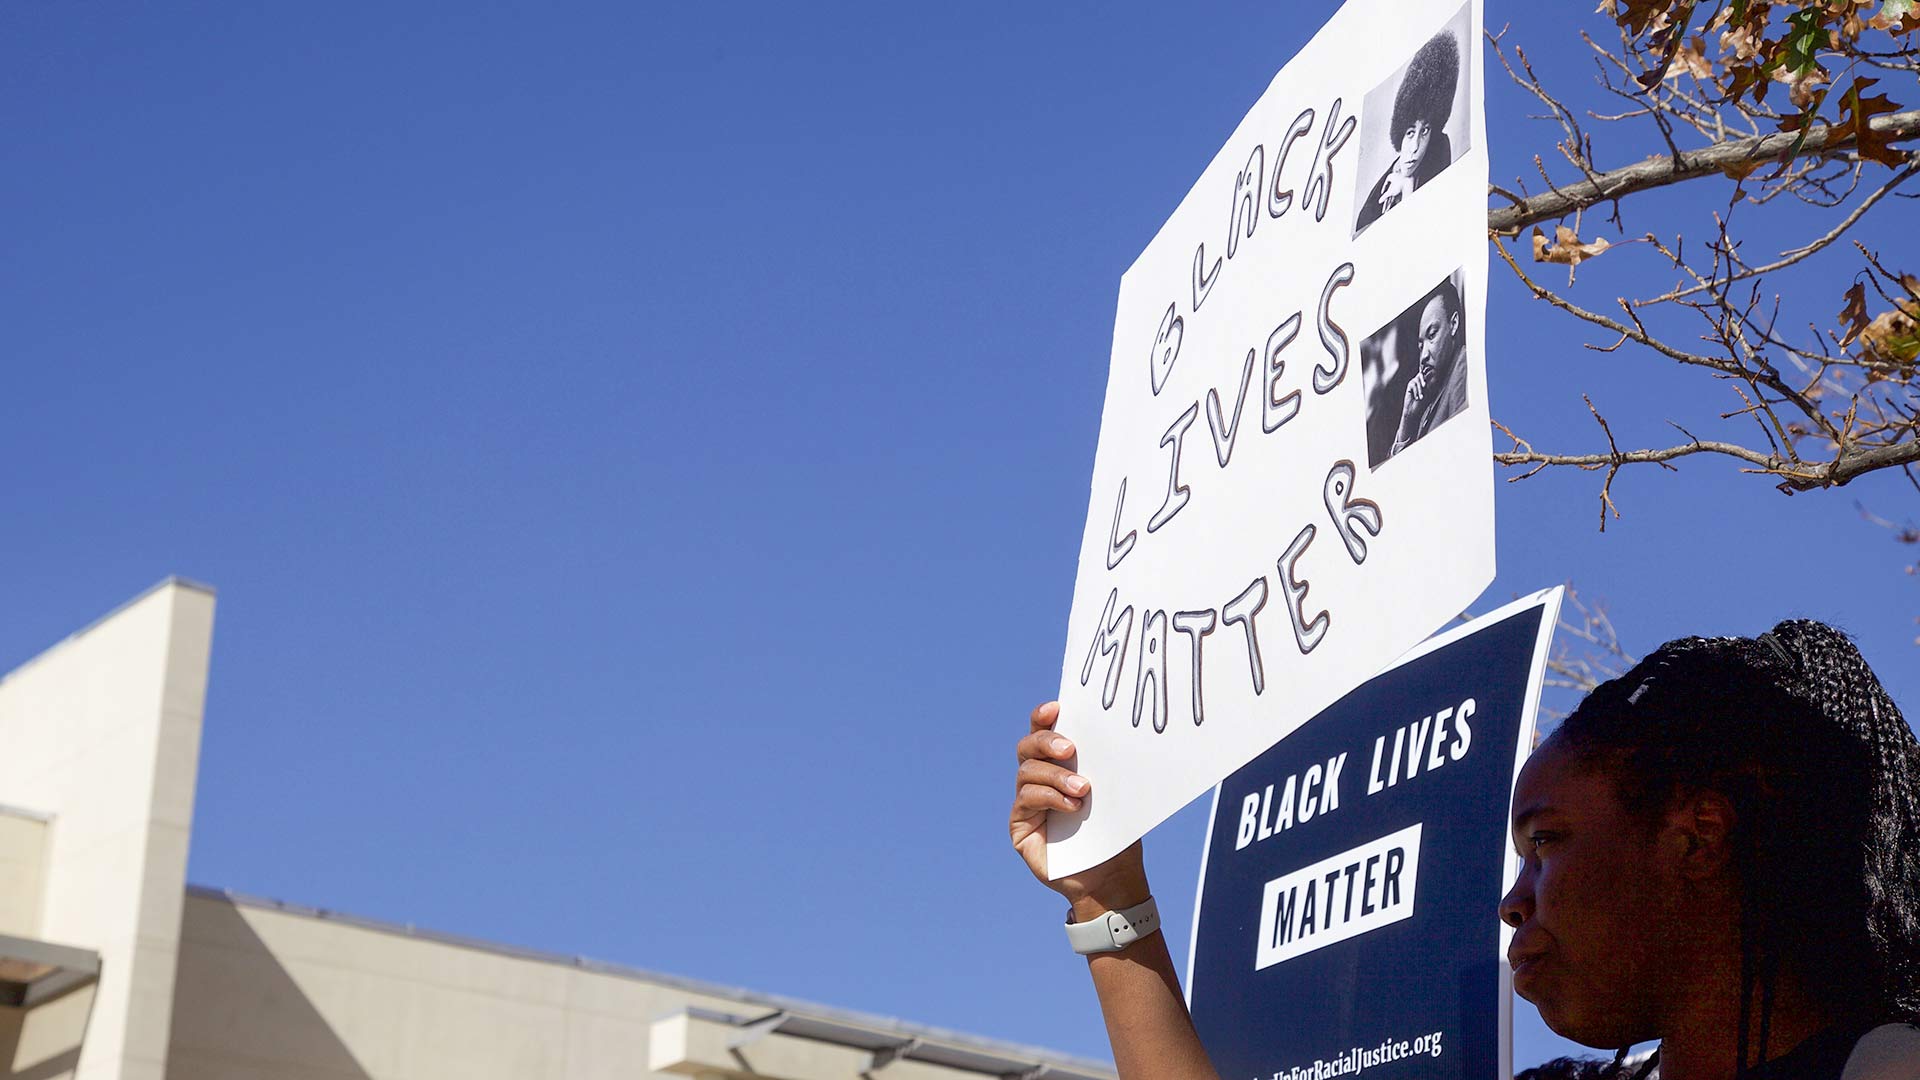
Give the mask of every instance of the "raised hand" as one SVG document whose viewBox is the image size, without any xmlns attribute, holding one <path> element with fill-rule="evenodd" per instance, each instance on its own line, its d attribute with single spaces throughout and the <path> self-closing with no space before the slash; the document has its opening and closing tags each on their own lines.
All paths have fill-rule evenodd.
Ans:
<svg viewBox="0 0 1920 1080">
<path fill-rule="evenodd" d="M 1048 811 L 1077 811 L 1092 792 L 1091 782 L 1062 763 L 1072 761 L 1076 752 L 1071 740 L 1052 731 L 1059 714 L 1058 702 L 1047 702 L 1032 710 L 1029 732 L 1017 742 L 1016 790 L 1009 821 L 1010 841 L 1033 875 L 1089 915 L 1130 907 L 1149 896 L 1141 846 L 1138 842 L 1106 862 L 1060 880 L 1050 880 L 1047 872 L 1045 825 Z"/>
</svg>

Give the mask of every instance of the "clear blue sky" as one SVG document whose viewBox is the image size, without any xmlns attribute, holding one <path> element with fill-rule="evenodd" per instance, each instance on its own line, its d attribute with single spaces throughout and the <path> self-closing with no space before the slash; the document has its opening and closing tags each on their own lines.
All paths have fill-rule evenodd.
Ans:
<svg viewBox="0 0 1920 1080">
<path fill-rule="evenodd" d="M 712 5 L 425 3 L 381 6 L 8 4 L 1 8 L 0 336 L 2 670 L 170 572 L 214 583 L 221 597 L 190 875 L 195 881 L 1104 1056 L 1093 996 L 1058 932 L 1062 904 L 1028 879 L 1004 841 L 1013 741 L 1057 677 L 1120 276 L 1277 69 L 1333 8 L 1327 1 L 1254 5 Z M 1499 578 L 1481 606 L 1564 579 L 1609 602 L 1633 649 L 1688 632 L 1755 632 L 1790 614 L 1828 618 L 1855 632 L 1910 714 L 1920 703 L 1910 555 L 1853 511 L 1856 497 L 1897 518 L 1916 505 L 1904 478 L 1789 499 L 1717 462 L 1619 482 L 1625 518 L 1598 535 L 1592 476 L 1547 476 L 1499 491 Z M 1488 324 L 1494 416 L 1575 449 L 1596 445 L 1578 392 L 1590 391 L 1628 439 L 1723 409 L 1643 356 L 1582 354 L 1570 327 L 1495 274 Z M 1155 833 L 1150 858 L 1182 952 L 1205 814 L 1200 806 Z M 1579 86 L 1573 9 L 1491 0 L 1488 13 Z M 1495 178 L 1526 170 L 1552 137 L 1523 123 L 1531 104 L 1496 82 L 1488 96 Z M 960 910 L 971 931 L 927 934 L 937 914 Z M 777 911 L 783 932 L 742 934 Z"/>
</svg>

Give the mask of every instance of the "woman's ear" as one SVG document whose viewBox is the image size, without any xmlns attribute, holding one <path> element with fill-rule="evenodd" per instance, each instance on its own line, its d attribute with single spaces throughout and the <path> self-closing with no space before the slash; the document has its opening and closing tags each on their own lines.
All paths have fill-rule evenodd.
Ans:
<svg viewBox="0 0 1920 1080">
<path fill-rule="evenodd" d="M 1662 852 L 1673 860 L 1674 867 L 1684 879 L 1696 881 L 1707 879 L 1725 870 L 1732 858 L 1731 835 L 1736 823 L 1736 815 L 1730 799 L 1724 793 L 1711 789 L 1698 789 L 1682 795 L 1673 802 L 1667 813 L 1662 832 Z"/>
</svg>

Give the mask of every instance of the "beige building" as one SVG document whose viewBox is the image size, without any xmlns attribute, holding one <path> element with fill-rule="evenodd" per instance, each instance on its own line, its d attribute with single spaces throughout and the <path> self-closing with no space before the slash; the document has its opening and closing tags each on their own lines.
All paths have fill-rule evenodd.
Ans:
<svg viewBox="0 0 1920 1080">
<path fill-rule="evenodd" d="M 758 1078 L 762 1080 L 1094 1080 L 1113 1076 L 1104 1063 L 584 959 L 546 955 L 244 897 L 185 883 L 214 609 L 211 589 L 169 579 L 0 679 L 0 1080 L 265 1080 L 634 1080 L 651 1077 Z"/>
</svg>

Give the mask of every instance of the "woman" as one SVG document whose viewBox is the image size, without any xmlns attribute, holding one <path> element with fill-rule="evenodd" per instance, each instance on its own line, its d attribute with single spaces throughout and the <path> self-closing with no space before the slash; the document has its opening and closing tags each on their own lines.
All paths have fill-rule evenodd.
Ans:
<svg viewBox="0 0 1920 1080">
<path fill-rule="evenodd" d="M 1790 621 L 1757 638 L 1685 639 L 1668 643 L 1622 677 L 1598 687 L 1532 755 L 1515 786 L 1512 825 L 1523 868 L 1498 913 L 1514 930 L 1509 954 L 1516 992 L 1536 1004 L 1551 1029 L 1592 1047 L 1621 1048 L 1659 1038 L 1658 1056 L 1623 1076 L 1645 1076 L 1658 1066 L 1662 1080 L 1920 1080 L 1920 974 L 1920 744 L 1852 643 L 1819 622 Z M 1161 934 L 1089 959 L 1123 1078 L 1215 1080 L 1191 1024 Z M 1074 754 L 1070 741 L 1052 732 L 1057 705 L 1037 708 L 1022 741 L 1010 830 L 1015 848 L 1044 882 L 1044 811 L 1077 809 L 1091 785 L 1059 763 Z M 1103 865 L 1048 884 L 1068 898 L 1075 923 L 1140 904 L 1150 896 L 1138 844 Z"/>
<path fill-rule="evenodd" d="M 1450 140 L 1443 130 L 1451 115 L 1458 82 L 1461 56 L 1458 44 L 1450 31 L 1442 31 L 1423 45 L 1410 62 L 1406 74 L 1396 94 L 1389 133 L 1397 156 L 1360 204 L 1355 230 L 1356 235 L 1418 188 L 1446 168 L 1453 161 Z"/>
</svg>

